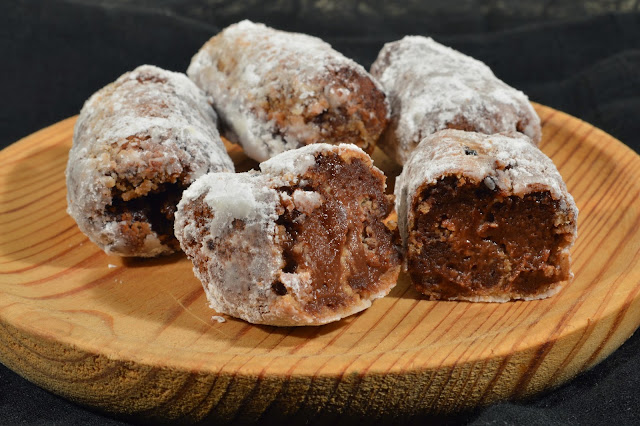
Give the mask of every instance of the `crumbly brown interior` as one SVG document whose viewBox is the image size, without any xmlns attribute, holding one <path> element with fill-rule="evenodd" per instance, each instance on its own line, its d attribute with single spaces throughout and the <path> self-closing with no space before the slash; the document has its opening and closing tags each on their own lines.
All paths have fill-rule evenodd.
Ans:
<svg viewBox="0 0 640 426">
<path fill-rule="evenodd" d="M 318 131 L 306 132 L 306 136 L 298 135 L 302 146 L 313 143 L 353 143 L 371 155 L 379 137 L 387 123 L 387 113 L 384 95 L 369 78 L 348 67 L 344 67 L 326 74 L 324 79 L 316 81 L 318 89 L 316 101 L 302 109 L 300 114 L 292 113 L 299 108 L 299 94 L 291 93 L 291 88 L 281 88 L 270 92 L 265 102 L 258 106 L 265 111 L 268 120 L 274 122 L 276 127 L 276 136 L 285 136 L 290 128 L 298 128 L 302 125 L 317 126 Z M 340 103 L 331 100 L 327 94 L 333 90 L 347 92 Z"/>
<path fill-rule="evenodd" d="M 199 231 L 208 229 L 207 221 L 214 217 L 214 213 L 210 206 L 204 200 L 206 194 L 202 194 L 200 197 L 187 203 L 184 207 L 184 212 L 189 212 L 189 216 Z M 196 255 L 192 254 L 198 252 L 196 248 L 202 244 L 199 238 L 184 238 L 183 243 L 185 247 L 185 252 L 187 253 L 195 268 L 201 271 L 205 271 L 210 260 L 210 257 L 201 251 Z M 214 241 L 199 233 L 201 238 L 206 239 L 206 244 L 212 252 L 215 248 Z"/>
<path fill-rule="evenodd" d="M 478 184 L 466 182 L 464 178 L 450 176 L 423 189 L 412 205 L 416 215 L 414 225 L 409 232 L 407 260 L 408 271 L 418 290 L 435 299 L 466 298 L 506 295 L 514 298 L 544 293 L 554 283 L 567 279 L 569 275 L 568 257 L 561 251 L 571 242 L 571 235 L 568 229 L 555 223 L 566 223 L 555 219 L 561 212 L 557 201 L 552 199 L 548 192 L 533 192 L 522 197 L 501 195 L 498 190 L 490 190 L 482 181 Z"/>
<path fill-rule="evenodd" d="M 190 172 L 188 168 L 183 169 L 181 173 L 167 173 L 160 162 L 148 161 L 146 167 L 135 170 L 117 166 L 113 171 L 117 177 L 114 185 L 111 189 L 112 202 L 105 210 L 105 214 L 110 215 L 114 221 L 120 222 L 120 232 L 127 246 L 132 253 L 139 252 L 144 245 L 146 236 L 155 233 L 158 237 L 161 243 L 176 251 L 180 250 L 179 242 L 175 237 L 173 228 L 175 211 L 183 192 L 188 186 L 187 180 Z M 119 147 L 121 151 L 126 150 L 136 150 L 145 151 L 139 144 L 144 144 L 149 138 L 133 136 Z"/>
<path fill-rule="evenodd" d="M 317 157 L 316 165 L 304 175 L 305 186 L 297 188 L 279 188 L 290 194 L 297 189 L 317 191 L 325 201 L 310 214 L 304 214 L 298 210 L 285 208 L 277 223 L 284 242 L 283 253 L 285 260 L 284 272 L 309 273 L 314 287 L 312 292 L 303 303 L 303 309 L 314 316 L 327 309 L 337 312 L 352 305 L 354 300 L 370 297 L 390 285 L 380 278 L 392 268 L 400 266 L 399 239 L 397 230 L 385 222 L 393 208 L 392 200 L 384 193 L 383 177 L 379 172 L 375 173 L 359 159 L 353 157 L 349 163 L 335 153 Z M 276 280 L 271 288 L 278 295 L 288 294 L 285 285 Z"/>
<path fill-rule="evenodd" d="M 466 116 L 459 115 L 447 123 L 446 126 L 449 129 L 460 130 L 472 132 L 479 132 L 484 133 L 478 127 L 477 125 L 469 121 Z M 528 117 L 523 117 L 518 121 L 516 122 L 515 127 L 511 130 L 524 134 L 525 129 L 529 124 L 532 118 Z M 490 118 L 497 124 L 492 129 L 494 133 L 497 133 L 505 130 L 498 127 L 497 123 L 499 123 L 498 116 Z"/>
<path fill-rule="evenodd" d="M 186 186 L 179 183 L 162 184 L 153 192 L 145 196 L 124 201 L 119 197 L 114 197 L 111 205 L 106 207 L 106 213 L 110 215 L 114 221 L 125 222 L 119 227 L 122 235 L 131 251 L 140 250 L 144 245 L 145 236 L 155 232 L 163 244 L 176 251 L 180 250 L 180 245 L 173 232 L 174 216 L 177 205 Z"/>
</svg>

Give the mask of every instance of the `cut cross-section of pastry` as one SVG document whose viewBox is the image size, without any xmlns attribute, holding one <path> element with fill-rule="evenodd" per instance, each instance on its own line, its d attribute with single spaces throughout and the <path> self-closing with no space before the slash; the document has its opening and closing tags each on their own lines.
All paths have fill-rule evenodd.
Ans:
<svg viewBox="0 0 640 426">
<path fill-rule="evenodd" d="M 234 170 L 233 164 L 224 147 L 216 127 L 216 116 L 206 99 L 206 95 L 183 74 L 163 70 L 154 66 L 144 65 L 122 76 L 93 95 L 83 106 L 76 124 L 66 172 L 68 212 L 76 221 L 81 231 L 108 254 L 147 257 L 170 253 L 180 249 L 173 233 L 173 215 L 183 190 L 198 177 L 209 172 Z"/>
<path fill-rule="evenodd" d="M 393 201 L 385 192 L 385 176 L 375 167 L 367 154 L 353 145 L 315 144 L 278 155 L 260 165 L 261 172 L 208 174 L 200 178 L 184 193 L 176 214 L 175 231 L 184 251 L 193 262 L 195 274 L 201 281 L 213 309 L 255 323 L 275 325 L 317 325 L 335 321 L 369 307 L 374 299 L 385 296 L 396 283 L 401 263 L 398 231 L 394 222 L 389 220 L 393 210 Z"/>
<path fill-rule="evenodd" d="M 232 141 L 240 144 L 248 156 L 261 162 L 286 150 L 298 148 L 311 143 L 354 143 L 370 154 L 387 123 L 388 109 L 385 96 L 380 86 L 363 67 L 334 50 L 331 46 L 318 38 L 303 34 L 280 31 L 246 20 L 228 27 L 208 41 L 193 58 L 187 72 L 190 78 L 211 96 L 214 107 L 220 116 L 223 135 Z"/>
<path fill-rule="evenodd" d="M 414 151 L 396 182 L 395 192 L 399 226 L 406 254 L 406 266 L 412 281 L 418 290 L 432 299 L 502 302 L 517 299 L 529 300 L 547 297 L 558 291 L 562 282 L 570 279 L 570 250 L 576 237 L 578 210 L 561 177 L 551 160 L 529 141 L 528 137 L 515 133 L 511 135 L 491 135 L 455 130 L 444 130 L 426 137 Z"/>
</svg>

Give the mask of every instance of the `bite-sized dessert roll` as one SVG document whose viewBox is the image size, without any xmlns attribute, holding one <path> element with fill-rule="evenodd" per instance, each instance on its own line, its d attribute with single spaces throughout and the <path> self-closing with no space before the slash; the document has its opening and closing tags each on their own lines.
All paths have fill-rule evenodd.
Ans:
<svg viewBox="0 0 640 426">
<path fill-rule="evenodd" d="M 228 27 L 208 41 L 193 58 L 187 72 L 190 78 L 211 96 L 214 107 L 220 116 L 223 135 L 232 141 L 240 144 L 248 156 L 258 161 L 263 161 L 281 152 L 313 143 L 354 143 L 370 154 L 387 123 L 388 107 L 384 93 L 363 67 L 332 49 L 330 45 L 317 38 L 302 34 L 280 31 L 246 20 Z"/>
<path fill-rule="evenodd" d="M 194 265 L 194 273 L 201 280 L 212 309 L 255 323 L 283 326 L 290 325 L 318 325 L 334 321 L 368 308 L 373 300 L 384 296 L 395 286 L 401 265 L 399 236 L 395 224 L 387 219 L 393 211 L 393 201 L 385 192 L 385 175 L 373 166 L 370 157 L 354 145 L 315 144 L 278 155 L 260 165 L 261 172 L 208 174 L 200 178 L 184 193 L 176 214 L 175 231 L 183 249 Z"/>
<path fill-rule="evenodd" d="M 204 94 L 183 74 L 163 70 L 153 66 L 144 65 L 122 76 L 97 92 L 84 104 L 76 124 L 66 172 L 68 212 L 76 221 L 81 231 L 108 254 L 149 257 L 173 252 L 180 249 L 173 233 L 173 215 L 183 190 L 198 177 L 208 172 L 234 171 L 233 164 L 224 147 L 216 128 L 216 117 Z"/>
<path fill-rule="evenodd" d="M 391 116 L 389 125 L 379 141 L 379 147 L 400 164 L 404 164 L 413 150 L 423 138 L 434 132 L 449 128 L 490 134 L 515 131 L 526 134 L 538 145 L 541 138 L 540 120 L 525 94 L 509 86 L 497 78 L 488 66 L 477 60 L 422 36 L 407 36 L 401 40 L 385 44 L 371 68 L 371 73 L 379 80 L 387 94 L 391 107 Z"/>
<path fill-rule="evenodd" d="M 426 137 L 414 151 L 396 182 L 395 192 L 399 226 L 406 254 L 406 268 L 416 288 L 431 299 L 501 302 L 517 299 L 527 300 L 545 298 L 559 291 L 562 282 L 571 278 L 570 251 L 577 234 L 577 208 L 559 173 L 550 159 L 531 143 L 528 137 L 515 133 L 508 135 L 488 135 L 457 130 L 444 130 Z"/>
</svg>

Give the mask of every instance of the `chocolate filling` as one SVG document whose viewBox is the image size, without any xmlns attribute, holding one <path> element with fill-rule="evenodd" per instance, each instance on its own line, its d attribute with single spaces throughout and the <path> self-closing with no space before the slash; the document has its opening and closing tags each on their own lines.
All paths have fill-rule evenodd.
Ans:
<svg viewBox="0 0 640 426">
<path fill-rule="evenodd" d="M 482 182 L 478 184 L 469 184 L 455 177 L 447 177 L 433 185 L 426 187 L 414 203 L 413 209 L 416 213 L 414 225 L 409 234 L 407 261 L 409 274 L 419 290 L 436 298 L 469 297 L 505 293 L 527 295 L 543 293 L 552 283 L 568 278 L 568 268 L 564 268 L 562 257 L 557 255 L 569 243 L 571 236 L 554 224 L 559 210 L 558 203 L 548 192 L 537 192 L 523 196 L 502 196 L 497 189 L 491 190 Z"/>
<path fill-rule="evenodd" d="M 129 246 L 134 250 L 143 247 L 145 236 L 154 231 L 162 243 L 174 250 L 180 250 L 179 241 L 175 238 L 173 228 L 175 210 L 185 188 L 181 182 L 160 184 L 156 190 L 144 196 L 125 201 L 118 195 L 113 195 L 112 204 L 106 208 L 106 213 L 112 216 L 113 220 L 127 222 L 120 229 Z"/>
<path fill-rule="evenodd" d="M 358 295 L 365 298 L 380 291 L 380 286 L 388 283 L 380 283 L 381 276 L 391 268 L 400 264 L 397 231 L 388 229 L 383 222 L 394 208 L 391 201 L 384 193 L 384 186 L 381 177 L 373 173 L 371 169 L 359 159 L 353 159 L 349 164 L 336 154 L 318 156 L 315 166 L 303 176 L 307 186 L 300 188 L 290 188 L 284 192 L 291 194 L 297 189 L 316 191 L 322 196 L 324 202 L 307 215 L 295 208 L 286 210 L 277 221 L 284 231 L 285 242 L 283 246 L 284 272 L 309 273 L 314 287 L 310 296 L 303 301 L 305 310 L 313 315 L 328 308 L 335 311 L 349 306 Z M 279 281 L 271 286 L 276 294 L 286 294 L 286 289 Z"/>
</svg>

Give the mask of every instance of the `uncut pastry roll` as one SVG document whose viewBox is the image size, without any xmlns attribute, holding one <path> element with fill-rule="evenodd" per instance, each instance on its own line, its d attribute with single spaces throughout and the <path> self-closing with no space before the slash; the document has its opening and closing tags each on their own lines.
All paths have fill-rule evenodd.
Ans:
<svg viewBox="0 0 640 426">
<path fill-rule="evenodd" d="M 501 302 L 517 299 L 531 300 L 545 298 L 559 291 L 562 282 L 572 278 L 570 267 L 570 250 L 577 235 L 577 208 L 560 175 L 551 160 L 532 144 L 527 136 L 515 133 L 508 135 L 487 135 L 457 130 L 444 130 L 426 137 L 413 152 L 396 182 L 395 192 L 399 226 L 406 254 L 406 268 L 416 288 L 431 299 Z"/>
<path fill-rule="evenodd" d="M 125 74 L 90 97 L 83 107 L 76 124 L 66 172 L 68 211 L 83 232 L 109 255 L 151 257 L 180 250 L 173 233 L 173 215 L 183 190 L 198 177 L 208 172 L 234 171 L 234 166 L 224 147 L 216 128 L 216 117 L 205 96 L 185 75 L 168 71 L 149 65 L 143 65 Z"/>
<path fill-rule="evenodd" d="M 385 44 L 371 68 L 371 73 L 379 80 L 387 94 L 391 107 L 390 123 L 377 145 L 399 164 L 404 164 L 411 153 L 422 139 L 432 133 L 449 128 L 490 134 L 516 131 L 527 135 L 537 145 L 541 138 L 540 120 L 525 94 L 509 86 L 497 78 L 488 66 L 481 62 L 436 42 L 430 38 L 419 36 L 406 36 L 401 40 Z"/>
<path fill-rule="evenodd" d="M 360 149 L 350 144 L 315 144 L 278 155 L 260 165 L 261 172 L 208 174 L 200 178 L 184 193 L 176 214 L 175 231 L 183 249 L 193 263 L 195 273 L 202 283 L 211 307 L 217 311 L 255 323 L 283 326 L 318 325 L 334 321 L 363 310 L 370 306 L 373 300 L 384 296 L 395 286 L 401 265 L 399 237 L 396 226 L 387 220 L 393 211 L 393 201 L 385 192 L 385 175 L 373 166 L 370 157 Z"/>
<path fill-rule="evenodd" d="M 228 27 L 208 41 L 193 58 L 187 72 L 190 78 L 212 97 L 214 107 L 220 116 L 223 135 L 230 140 L 240 144 L 248 156 L 258 161 L 263 161 L 281 152 L 313 143 L 354 143 L 370 154 L 387 123 L 388 107 L 384 93 L 363 67 L 332 49 L 330 45 L 317 38 L 302 34 L 280 31 L 246 20 Z"/>
</svg>

